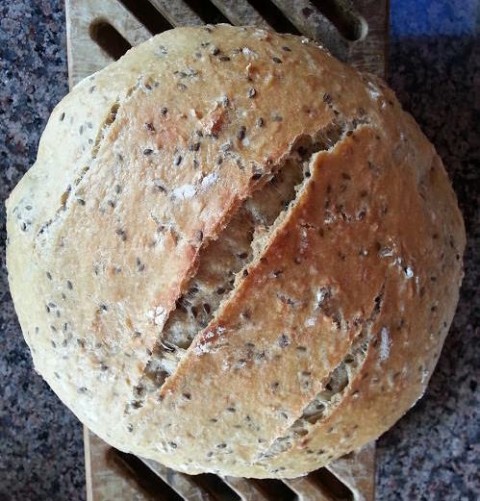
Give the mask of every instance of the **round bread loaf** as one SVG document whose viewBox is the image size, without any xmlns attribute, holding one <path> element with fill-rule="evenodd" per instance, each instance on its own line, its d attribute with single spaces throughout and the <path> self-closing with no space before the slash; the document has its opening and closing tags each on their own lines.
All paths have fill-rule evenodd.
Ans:
<svg viewBox="0 0 480 501">
<path fill-rule="evenodd" d="M 416 124 L 381 80 L 348 67 L 310 40 L 256 29 L 223 25 L 170 30 L 129 51 L 122 59 L 78 84 L 54 110 L 39 145 L 38 159 L 8 198 L 8 266 L 12 297 L 37 370 L 63 401 L 90 429 L 114 446 L 188 473 L 210 472 L 245 477 L 293 477 L 307 473 L 379 436 L 406 412 L 423 393 L 438 357 L 457 304 L 465 242 L 463 221 L 441 160 Z"/>
</svg>

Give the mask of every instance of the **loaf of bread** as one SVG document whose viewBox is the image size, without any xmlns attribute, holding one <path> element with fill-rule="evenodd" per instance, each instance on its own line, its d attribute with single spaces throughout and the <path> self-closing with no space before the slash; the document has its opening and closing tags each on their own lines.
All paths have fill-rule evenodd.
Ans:
<svg viewBox="0 0 480 501">
<path fill-rule="evenodd" d="M 8 198 L 8 267 L 11 290 L 20 323 L 38 372 L 82 422 L 111 445 L 188 473 L 210 472 L 245 477 L 295 477 L 311 471 L 379 436 L 396 422 L 423 394 L 440 352 L 457 304 L 465 242 L 463 221 L 441 160 L 416 124 L 381 80 L 350 68 L 308 39 L 256 29 L 222 25 L 173 29 L 129 51 L 122 59 L 79 83 L 54 110 L 39 145 L 38 159 Z"/>
</svg>

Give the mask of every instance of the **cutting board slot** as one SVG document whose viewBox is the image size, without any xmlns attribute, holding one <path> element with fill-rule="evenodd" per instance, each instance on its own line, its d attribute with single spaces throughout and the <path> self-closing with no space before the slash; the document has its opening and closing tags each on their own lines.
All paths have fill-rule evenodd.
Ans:
<svg viewBox="0 0 480 501">
<path fill-rule="evenodd" d="M 194 482 L 201 488 L 212 496 L 214 500 L 229 501 L 238 501 L 242 498 L 233 490 L 219 477 L 213 474 L 199 474 L 191 477 Z"/>
<path fill-rule="evenodd" d="M 207 0 L 183 0 L 193 11 L 197 13 L 200 18 L 207 24 L 230 23 L 230 20 L 211 2 Z"/>
<path fill-rule="evenodd" d="M 273 479 L 251 479 L 250 481 L 257 485 L 259 489 L 269 500 L 274 501 L 292 501 L 297 499 L 296 493 L 289 488 L 285 483 L 279 480 Z"/>
<path fill-rule="evenodd" d="M 354 497 L 352 491 L 342 482 L 326 468 L 321 468 L 309 474 L 309 478 L 330 501 L 354 501 Z"/>
<path fill-rule="evenodd" d="M 139 459 L 135 456 L 111 448 L 108 452 L 108 459 L 120 470 L 124 477 L 128 477 L 132 482 L 136 483 L 138 488 L 141 489 L 142 493 L 147 499 L 156 500 L 182 501 L 183 498 L 178 495 L 173 489 L 152 471 Z"/>
<path fill-rule="evenodd" d="M 115 60 L 117 60 L 127 52 L 132 46 L 113 26 L 103 19 L 101 18 L 92 23 L 89 29 L 91 38 L 111 57 Z"/>
<path fill-rule="evenodd" d="M 162 15 L 149 0 L 119 0 L 124 7 L 135 16 L 137 20 L 145 26 L 152 35 L 158 34 L 172 28 L 173 27 Z"/>
<path fill-rule="evenodd" d="M 272 2 L 268 0 L 248 0 L 248 2 L 275 31 L 282 33 L 288 33 L 298 35 L 302 34 L 279 8 Z"/>
<path fill-rule="evenodd" d="M 313 5 L 333 24 L 344 38 L 349 41 L 358 41 L 364 39 L 368 32 L 368 22 L 362 17 L 349 0 L 312 0 Z"/>
</svg>

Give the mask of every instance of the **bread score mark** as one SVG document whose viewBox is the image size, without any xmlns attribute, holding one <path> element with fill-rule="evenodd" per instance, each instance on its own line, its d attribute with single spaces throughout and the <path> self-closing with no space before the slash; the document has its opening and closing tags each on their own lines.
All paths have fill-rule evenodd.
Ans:
<svg viewBox="0 0 480 501">
<path fill-rule="evenodd" d="M 34 240 L 34 246 L 37 247 L 37 240 L 42 241 L 46 238 L 48 229 L 62 219 L 70 205 L 75 202 L 81 205 L 85 205 L 86 201 L 77 190 L 84 178 L 91 168 L 97 158 L 99 150 L 104 143 L 117 118 L 121 106 L 125 106 L 129 101 L 134 93 L 140 89 L 139 83 L 136 85 L 128 88 L 123 99 L 117 98 L 110 107 L 103 121 L 99 126 L 97 135 L 91 147 L 91 155 L 90 159 L 85 166 L 75 173 L 75 176 L 65 189 L 60 198 L 60 205 L 53 217 L 41 225 Z M 83 130 L 83 126 L 80 127 L 80 135 Z"/>
<path fill-rule="evenodd" d="M 204 249 L 199 253 L 193 274 L 182 289 L 182 294 L 177 298 L 175 307 L 166 320 L 142 377 L 135 387 L 135 399 L 127 405 L 126 412 L 142 407 L 142 401 L 155 394 L 162 400 L 161 390 L 166 379 L 173 374 L 194 339 L 199 338 L 194 348 L 199 355 L 208 351 L 213 342 L 219 350 L 218 337 L 223 335 L 221 326 L 210 330 L 217 313 L 230 298 L 230 294 L 249 273 L 249 268 L 258 261 L 274 230 L 280 226 L 294 206 L 299 195 L 307 185 L 311 176 L 310 167 L 315 154 L 332 150 L 356 129 L 367 122 L 363 119 L 354 119 L 348 122 L 338 120 L 329 124 L 312 136 L 304 135 L 297 138 L 274 173 L 252 176 L 252 182 L 257 183 L 251 196 L 245 200 L 224 225 L 224 229 L 216 240 L 206 243 Z"/>
<path fill-rule="evenodd" d="M 332 414 L 338 405 L 342 402 L 345 395 L 351 388 L 357 376 L 361 371 L 372 345 L 372 341 L 378 337 L 375 332 L 375 322 L 381 313 L 384 300 L 385 288 L 384 281 L 373 301 L 372 309 L 368 317 L 361 321 L 361 329 L 358 335 L 354 338 L 348 351 L 341 362 L 337 365 L 323 381 L 322 390 L 305 406 L 301 415 L 279 436 L 263 451 L 257 457 L 256 462 L 260 463 L 282 453 L 303 442 L 308 449 L 308 435 L 314 426 Z M 333 457 L 325 457 L 328 453 L 323 451 L 324 461 L 330 461 Z M 383 336 L 384 326 L 379 335 Z M 273 474 L 279 472 L 274 470 Z"/>
</svg>

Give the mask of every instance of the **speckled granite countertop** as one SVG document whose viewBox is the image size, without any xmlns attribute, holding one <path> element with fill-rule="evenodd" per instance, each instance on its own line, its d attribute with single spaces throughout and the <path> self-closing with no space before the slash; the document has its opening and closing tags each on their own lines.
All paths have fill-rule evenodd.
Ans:
<svg viewBox="0 0 480 501">
<path fill-rule="evenodd" d="M 403 105 L 414 115 L 437 148 L 449 171 L 465 217 L 469 238 L 465 260 L 466 274 L 458 310 L 439 363 L 425 397 L 391 430 L 377 442 L 377 500 L 480 500 L 480 401 L 478 385 L 480 381 L 480 189 L 480 0 L 391 0 L 390 83 L 397 92 Z M 0 208 L 1 231 L 0 312 L 0 500 L 83 500 L 85 496 L 82 426 L 33 371 L 30 355 L 20 333 L 8 291 L 4 258 L 5 214 L 3 203 Z M 52 108 L 67 91 L 67 80 L 64 12 L 62 0 L 12 0 L 0 2 L 0 177 L 0 195 L 3 200 L 34 160 L 39 137 Z"/>
</svg>

